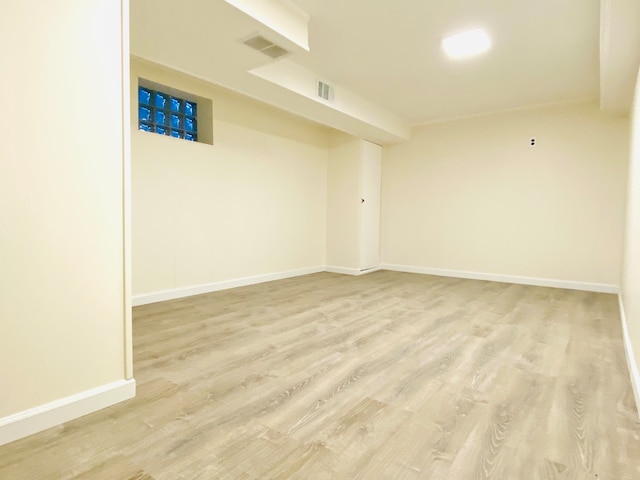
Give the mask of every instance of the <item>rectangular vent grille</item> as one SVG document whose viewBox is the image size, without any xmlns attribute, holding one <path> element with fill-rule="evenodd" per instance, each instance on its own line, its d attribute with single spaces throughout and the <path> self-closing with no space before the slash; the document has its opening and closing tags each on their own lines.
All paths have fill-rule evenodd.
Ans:
<svg viewBox="0 0 640 480">
<path fill-rule="evenodd" d="M 333 99 L 333 87 L 321 81 L 318 81 L 317 86 L 317 96 L 325 100 L 329 101 Z"/>
<path fill-rule="evenodd" d="M 279 58 L 289 54 L 290 52 L 283 48 L 275 44 L 269 40 L 262 36 L 258 34 L 251 37 L 242 41 L 246 45 L 257 51 L 266 55 L 273 59 Z"/>
</svg>

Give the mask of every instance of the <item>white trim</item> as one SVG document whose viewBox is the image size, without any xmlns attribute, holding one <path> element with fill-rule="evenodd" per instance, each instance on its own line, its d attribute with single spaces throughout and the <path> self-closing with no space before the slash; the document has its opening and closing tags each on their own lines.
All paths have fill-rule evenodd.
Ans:
<svg viewBox="0 0 640 480">
<path fill-rule="evenodd" d="M 361 274 L 360 270 L 356 268 L 352 268 L 333 266 L 326 266 L 324 270 L 327 272 L 340 274 L 347 275 L 357 276 Z"/>
<path fill-rule="evenodd" d="M 174 289 L 151 293 L 134 295 L 132 299 L 133 306 L 138 306 L 196 295 L 245 286 L 311 274 L 326 271 L 324 266 L 313 267 L 274 273 L 253 276 L 187 287 L 183 287 Z"/>
<path fill-rule="evenodd" d="M 629 335 L 626 318 L 623 299 L 620 293 L 618 297 L 620 316 L 621 320 L 624 344 L 626 356 L 632 387 L 640 419 L 640 374 Z"/>
<path fill-rule="evenodd" d="M 382 269 L 379 265 L 378 267 L 368 268 L 369 269 L 360 270 L 360 275 L 363 275 L 375 272 L 382 270 Z"/>
<path fill-rule="evenodd" d="M 516 276 L 497 274 L 430 268 L 404 265 L 386 264 L 382 263 L 381 268 L 387 270 L 441 276 L 509 283 L 558 288 L 616 294 L 619 294 L 619 286 L 610 284 L 601 284 L 585 282 L 580 282 L 532 277 Z"/>
<path fill-rule="evenodd" d="M 123 137 L 122 156 L 122 196 L 123 202 L 122 206 L 123 218 L 123 285 L 124 307 L 124 327 L 125 379 L 133 379 L 133 347 L 131 291 L 132 281 L 131 268 L 132 264 L 131 255 L 132 248 L 131 239 L 131 112 L 131 102 L 130 53 L 130 20 L 129 16 L 130 6 L 129 0 L 121 0 L 121 54 L 122 76 L 122 133 Z"/>
<path fill-rule="evenodd" d="M 134 379 L 118 381 L 75 394 L 55 401 L 8 416 L 0 418 L 0 446 L 27 436 L 61 424 L 134 397 L 136 390 L 136 383 Z"/>
<path fill-rule="evenodd" d="M 377 271 L 381 270 L 381 267 L 378 267 L 362 270 L 355 268 L 342 267 L 334 266 L 326 266 L 324 270 L 325 271 L 330 273 L 334 273 L 347 275 L 358 276 L 363 275 Z"/>
</svg>

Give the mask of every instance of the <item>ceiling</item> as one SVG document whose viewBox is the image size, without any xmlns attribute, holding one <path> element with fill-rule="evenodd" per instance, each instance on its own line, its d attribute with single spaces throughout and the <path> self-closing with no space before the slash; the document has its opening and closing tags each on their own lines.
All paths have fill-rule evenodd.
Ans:
<svg viewBox="0 0 640 480">
<path fill-rule="evenodd" d="M 507 0 L 449 0 L 445 2 L 412 0 L 183 0 L 179 4 L 171 0 L 131 0 L 131 54 L 179 70 L 278 107 L 314 121 L 382 144 L 408 140 L 412 125 L 528 107 L 582 101 L 600 102 L 601 109 L 619 114 L 629 112 L 635 77 L 640 59 L 640 2 L 633 0 L 538 0 L 534 2 Z M 475 27 L 487 28 L 494 47 L 482 56 L 456 62 L 446 59 L 439 46 L 442 36 Z M 276 61 L 239 42 L 256 32 L 292 52 Z M 329 101 L 316 97 L 317 79 L 334 86 L 334 97 Z M 257 4 L 263 8 L 260 12 L 251 11 Z"/>
</svg>

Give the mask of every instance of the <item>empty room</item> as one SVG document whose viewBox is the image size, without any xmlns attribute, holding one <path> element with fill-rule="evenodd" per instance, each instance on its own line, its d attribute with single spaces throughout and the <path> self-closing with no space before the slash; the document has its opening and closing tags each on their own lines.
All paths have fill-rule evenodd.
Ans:
<svg viewBox="0 0 640 480">
<path fill-rule="evenodd" d="M 57 0 L 46 2 L 28 0 L 7 5 L 0 19 L 0 103 L 3 109 L 0 148 L 0 480 L 340 479 L 521 480 L 563 479 L 636 480 L 640 475 L 640 3 L 634 0 L 451 1 L 381 0 Z"/>
</svg>

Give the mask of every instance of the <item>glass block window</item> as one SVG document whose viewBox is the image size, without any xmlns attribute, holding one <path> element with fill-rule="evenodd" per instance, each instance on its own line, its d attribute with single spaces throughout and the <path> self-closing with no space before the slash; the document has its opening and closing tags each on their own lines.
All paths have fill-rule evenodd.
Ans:
<svg viewBox="0 0 640 480">
<path fill-rule="evenodd" d="M 140 130 L 192 141 L 198 141 L 197 103 L 193 101 L 173 96 L 166 93 L 145 87 L 139 85 L 138 98 L 138 117 Z"/>
</svg>

